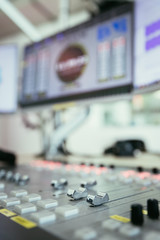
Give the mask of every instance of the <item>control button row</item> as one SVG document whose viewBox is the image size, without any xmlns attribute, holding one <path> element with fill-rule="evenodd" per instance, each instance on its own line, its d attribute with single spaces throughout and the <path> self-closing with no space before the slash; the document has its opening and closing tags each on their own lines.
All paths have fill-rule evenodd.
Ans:
<svg viewBox="0 0 160 240">
<path fill-rule="evenodd" d="M 23 214 L 35 212 L 37 211 L 37 208 L 34 204 L 30 203 L 26 203 L 18 205 L 17 204 L 14 208 L 14 211 L 19 214 L 22 215 Z"/>
<path fill-rule="evenodd" d="M 13 196 L 18 197 L 26 196 L 28 193 L 26 190 L 22 189 L 17 189 L 19 190 L 12 190 L 10 194 Z"/>
<path fill-rule="evenodd" d="M 149 232 L 148 232 L 144 239 L 147 240 L 160 240 L 160 235 L 158 231 L 151 231 Z"/>
<path fill-rule="evenodd" d="M 39 212 L 33 213 L 30 215 L 33 221 L 34 221 L 39 224 L 47 224 L 55 221 L 56 219 L 56 214 L 47 210 L 44 210 Z"/>
<path fill-rule="evenodd" d="M 40 200 L 41 200 L 41 196 L 40 195 L 35 193 L 30 193 L 32 194 L 29 194 L 25 196 L 22 197 L 22 201 L 29 202 L 34 202 Z"/>
<path fill-rule="evenodd" d="M 102 227 L 108 230 L 112 230 L 113 231 L 119 229 L 121 227 L 122 223 L 114 220 L 113 219 L 109 219 L 107 220 L 102 223 Z"/>
<path fill-rule="evenodd" d="M 26 195 L 26 191 L 24 194 L 24 192 L 19 190 L 20 191 L 11 191 L 11 194 L 16 197 L 13 197 L 7 198 L 7 194 L 5 193 L 0 193 L 0 203 L 4 205 L 2 206 L 10 206 L 18 204 L 20 204 L 20 201 L 23 200 L 21 201 L 28 202 L 34 202 L 40 200 L 41 200 L 41 196 L 35 193 L 30 194 Z M 22 196 L 21 200 L 18 197 L 19 197 Z M 16 202 L 18 201 L 19 203 Z"/>
<path fill-rule="evenodd" d="M 102 227 L 105 229 L 113 231 L 118 230 L 119 230 L 119 232 L 123 235 L 127 237 L 133 237 L 139 235 L 140 233 L 141 232 L 139 227 L 135 227 L 129 224 L 125 224 L 114 220 L 113 219 L 109 219 L 107 220 L 102 223 Z"/>
<path fill-rule="evenodd" d="M 60 215 L 64 217 L 65 218 L 73 217 L 74 216 L 78 214 L 79 212 L 79 208 L 78 208 L 74 206 L 68 205 L 63 205 L 65 206 L 57 207 L 55 210 L 55 212 Z"/>
<path fill-rule="evenodd" d="M 0 183 L 0 190 L 1 190 L 5 188 L 5 184 L 4 183 Z"/>
<path fill-rule="evenodd" d="M 21 201 L 19 201 L 21 200 L 15 197 L 10 197 L 12 198 L 2 199 L 0 201 L 0 205 L 1 203 L 2 207 L 8 207 L 20 204 Z"/>
<path fill-rule="evenodd" d="M 8 196 L 6 193 L 2 192 L 0 192 L 0 201 L 2 199 L 6 199 Z"/>
<path fill-rule="evenodd" d="M 41 196 L 40 195 L 35 193 L 29 194 L 28 193 L 26 190 L 22 189 L 17 189 L 19 190 L 12 190 L 10 193 L 13 197 L 8 198 L 8 195 L 4 192 L 0 192 L 0 203 L 4 205 L 5 206 L 12 206 L 16 204 L 18 202 L 14 200 L 17 200 L 25 202 L 36 202 L 36 205 L 41 208 L 46 209 L 50 208 L 55 207 L 58 205 L 58 201 L 53 199 L 47 199 L 41 200 Z M 5 200 L 6 200 L 7 198 L 7 201 L 2 201 Z"/>
<path fill-rule="evenodd" d="M 42 208 L 45 209 L 46 209 L 58 206 L 58 201 L 53 199 L 43 199 L 45 200 L 41 200 L 37 202 L 37 206 Z"/>
<path fill-rule="evenodd" d="M 19 185 L 26 185 L 28 183 L 29 179 L 30 179 L 28 175 L 22 175 L 19 173 L 14 173 L 11 171 L 7 171 L 3 169 L 1 169 L 0 172 L 0 179 L 5 179 L 7 181 L 14 182 Z"/>
<path fill-rule="evenodd" d="M 87 240 L 95 239 L 97 237 L 97 233 L 93 228 L 89 227 L 84 227 L 86 228 L 79 229 L 76 231 L 75 231 L 74 235 L 76 239 Z"/>
<path fill-rule="evenodd" d="M 113 220 L 109 219 L 102 223 L 103 227 L 107 229 L 108 230 L 114 230 L 118 229 L 120 234 L 126 237 L 135 237 L 139 235 L 141 231 L 139 227 L 133 227 L 132 225 L 128 224 L 122 224 Z M 86 228 L 78 229 L 79 230 L 75 231 L 74 236 L 76 239 L 87 240 L 98 239 L 97 237 L 97 233 L 93 228 L 89 227 L 84 227 Z M 100 239 L 114 240 L 118 239 L 113 236 L 112 236 L 107 232 L 106 236 L 104 236 Z M 113 228 L 111 227 L 112 223 L 114 227 Z"/>
<path fill-rule="evenodd" d="M 66 206 L 59 207 L 55 209 L 55 213 L 47 210 L 42 210 L 35 213 L 31 213 L 30 216 L 33 220 L 34 221 L 38 223 L 39 224 L 44 224 L 55 221 L 56 219 L 56 214 L 57 214 L 65 218 L 70 218 L 76 216 L 79 212 L 79 208 L 69 205 L 64 205 Z M 31 205 L 30 207 L 32 207 Z"/>
<path fill-rule="evenodd" d="M 123 227 L 120 228 L 119 232 L 123 235 L 127 237 L 135 237 L 139 235 L 141 231 L 139 227 L 133 227 L 132 225 L 128 224 L 124 224 Z"/>
</svg>

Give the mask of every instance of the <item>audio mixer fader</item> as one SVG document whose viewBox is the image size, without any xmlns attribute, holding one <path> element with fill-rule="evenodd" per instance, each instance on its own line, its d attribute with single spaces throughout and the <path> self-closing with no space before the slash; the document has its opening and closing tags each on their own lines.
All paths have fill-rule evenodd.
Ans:
<svg viewBox="0 0 160 240">
<path fill-rule="evenodd" d="M 105 166 L 92 166 L 54 162 L 40 161 L 38 160 L 26 165 L 20 165 L 14 169 L 0 169 L 0 239 L 4 240 L 21 239 L 25 240 L 29 239 L 40 240 L 57 240 L 61 239 L 68 240 L 74 239 L 87 240 L 97 239 L 102 240 L 123 240 L 127 239 L 150 240 L 160 240 L 160 234 L 159 204 L 160 196 L 160 175 L 155 168 L 153 172 L 133 169 L 121 168 L 112 169 Z"/>
</svg>

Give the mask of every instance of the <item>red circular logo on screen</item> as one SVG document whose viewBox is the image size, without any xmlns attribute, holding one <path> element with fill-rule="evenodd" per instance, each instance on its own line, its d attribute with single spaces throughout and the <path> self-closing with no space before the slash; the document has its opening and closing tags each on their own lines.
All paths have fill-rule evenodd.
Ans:
<svg viewBox="0 0 160 240">
<path fill-rule="evenodd" d="M 87 54 L 85 50 L 81 45 L 75 44 L 76 45 L 71 45 L 66 48 L 61 54 L 57 61 L 56 66 L 56 71 L 59 78 L 61 80 L 66 83 L 69 83 L 74 81 L 79 78 L 84 71 L 86 67 L 88 62 L 88 58 Z"/>
</svg>

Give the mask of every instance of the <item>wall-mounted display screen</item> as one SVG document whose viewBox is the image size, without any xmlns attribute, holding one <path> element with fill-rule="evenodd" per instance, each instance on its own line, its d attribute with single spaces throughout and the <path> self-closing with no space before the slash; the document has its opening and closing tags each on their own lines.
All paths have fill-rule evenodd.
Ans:
<svg viewBox="0 0 160 240">
<path fill-rule="evenodd" d="M 18 98 L 17 97 L 17 86 L 18 80 L 17 82 L 18 74 L 18 50 L 17 46 L 13 45 L 9 45 L 5 44 L 7 45 L 0 45 L 0 113 L 12 113 L 16 111 Z"/>
<path fill-rule="evenodd" d="M 160 61 L 160 4 L 159 0 L 149 1 L 151 0 L 136 0 L 135 3 L 135 54 L 134 58 L 135 66 L 135 78 L 134 85 L 135 89 L 139 89 L 144 90 L 151 89 L 158 86 L 160 82 L 160 69 L 159 65 Z"/>
<path fill-rule="evenodd" d="M 76 27 L 65 31 L 37 43 L 30 45 L 25 48 L 24 59 L 24 68 L 22 84 L 21 105 L 26 106 L 50 102 L 55 103 L 104 96 L 127 92 L 131 91 L 132 81 L 132 11 L 133 5 L 130 3 L 113 9 L 106 13 L 95 18 L 90 21 Z"/>
</svg>

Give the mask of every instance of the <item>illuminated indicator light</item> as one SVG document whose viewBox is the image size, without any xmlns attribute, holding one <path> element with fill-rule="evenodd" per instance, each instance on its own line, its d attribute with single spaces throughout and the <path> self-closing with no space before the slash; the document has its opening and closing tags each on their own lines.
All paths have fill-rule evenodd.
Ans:
<svg viewBox="0 0 160 240">
<path fill-rule="evenodd" d="M 48 163 L 48 169 L 52 170 L 56 168 L 55 167 L 54 163 Z"/>
<path fill-rule="evenodd" d="M 95 171 L 93 170 L 97 168 L 94 166 L 90 166 L 90 170 L 93 171 Z"/>
<path fill-rule="evenodd" d="M 103 172 L 107 172 L 108 170 L 108 168 L 104 167 L 100 167 L 100 168 Z"/>
<path fill-rule="evenodd" d="M 55 163 L 58 167 L 62 166 L 62 163 L 58 162 L 56 163 Z"/>
<path fill-rule="evenodd" d="M 96 175 L 101 175 L 102 173 L 103 172 L 99 169 L 98 169 L 95 171 Z"/>
<path fill-rule="evenodd" d="M 143 210 L 142 212 L 145 216 L 146 215 L 148 214 L 147 210 Z"/>
<path fill-rule="evenodd" d="M 36 166 L 40 164 L 41 164 L 42 161 L 40 160 L 34 161 L 34 159 L 31 163 L 31 165 Z"/>
<path fill-rule="evenodd" d="M 51 170 L 54 170 L 55 169 L 54 166 L 49 166 L 50 171 Z"/>
<path fill-rule="evenodd" d="M 36 166 L 35 162 L 31 162 L 30 165 L 30 166 L 35 167 Z"/>
<path fill-rule="evenodd" d="M 121 175 L 124 177 L 128 178 L 129 177 L 131 176 L 127 173 L 122 173 Z"/>
<path fill-rule="evenodd" d="M 109 217 L 111 218 L 118 221 L 125 223 L 127 223 L 131 221 L 129 220 L 131 219 L 127 218 L 117 215 L 113 215 Z"/>
<path fill-rule="evenodd" d="M 152 175 L 152 178 L 158 180 L 160 180 L 160 174 L 156 175 Z"/>
<path fill-rule="evenodd" d="M 121 172 L 121 175 L 125 177 L 136 176 L 138 174 L 133 170 L 127 170 L 129 171 L 125 171 Z"/>
<path fill-rule="evenodd" d="M 83 172 L 86 166 L 84 165 L 80 165 L 81 172 L 82 170 Z"/>
<path fill-rule="evenodd" d="M 103 169 L 95 167 L 94 171 L 96 175 L 100 175 L 105 171 Z"/>
<path fill-rule="evenodd" d="M 76 172 L 80 172 L 81 170 L 80 166 L 76 165 L 75 167 L 74 165 L 74 169 Z"/>
<path fill-rule="evenodd" d="M 88 167 L 86 166 L 83 171 L 86 173 L 90 173 L 91 171 L 90 167 Z"/>
<path fill-rule="evenodd" d="M 37 162 L 34 162 L 34 161 L 29 165 L 36 167 L 47 168 L 52 170 L 56 168 L 60 168 L 62 164 L 60 163 L 56 163 L 46 162 L 41 160 L 37 160 Z"/>
<path fill-rule="evenodd" d="M 148 172 L 141 172 L 143 173 L 138 173 L 137 176 L 142 179 L 150 177 L 152 175 Z"/>
<path fill-rule="evenodd" d="M 71 171 L 72 170 L 72 166 L 68 164 L 69 165 L 65 165 L 67 166 L 65 167 L 67 171 Z"/>
</svg>

